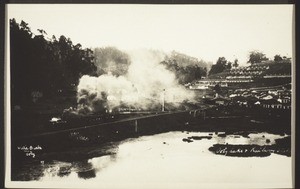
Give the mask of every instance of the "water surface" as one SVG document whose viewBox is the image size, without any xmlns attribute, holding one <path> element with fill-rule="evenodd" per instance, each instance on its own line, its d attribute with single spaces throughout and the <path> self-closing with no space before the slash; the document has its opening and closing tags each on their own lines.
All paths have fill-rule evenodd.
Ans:
<svg viewBox="0 0 300 189">
<path fill-rule="evenodd" d="M 272 153 L 269 157 L 232 157 L 217 155 L 207 149 L 216 144 L 246 144 L 269 145 L 275 144 L 275 139 L 284 138 L 285 136 L 263 133 L 255 133 L 251 134 L 247 137 L 236 135 L 228 135 L 224 137 L 219 137 L 216 133 L 198 132 L 169 132 L 150 136 L 145 136 L 137 138 L 125 140 L 119 144 L 116 154 L 97 157 L 77 162 L 73 162 L 51 161 L 38 166 L 42 173 L 40 179 L 35 183 L 49 183 L 56 184 L 63 187 L 67 186 L 70 187 L 125 188 L 151 188 L 155 187 L 162 188 L 170 187 L 175 188 L 223 187 L 238 188 L 262 188 L 266 187 L 271 188 L 287 188 L 291 187 L 292 169 L 292 162 L 291 157 L 275 154 Z M 211 136 L 211 139 L 192 140 L 192 142 L 184 142 L 182 139 L 193 136 Z M 268 143 L 265 139 L 269 139 Z"/>
</svg>

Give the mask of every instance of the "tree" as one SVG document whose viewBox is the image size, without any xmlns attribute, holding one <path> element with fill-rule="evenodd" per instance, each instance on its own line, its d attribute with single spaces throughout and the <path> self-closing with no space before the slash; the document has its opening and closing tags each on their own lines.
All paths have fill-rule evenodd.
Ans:
<svg viewBox="0 0 300 189">
<path fill-rule="evenodd" d="M 284 59 L 279 55 L 275 55 L 274 57 L 274 61 L 277 62 L 282 61 Z"/>
<path fill-rule="evenodd" d="M 132 63 L 128 54 L 114 47 L 105 47 L 103 48 L 96 48 L 94 49 L 95 63 L 98 69 L 97 70 L 97 74 L 100 75 L 110 72 L 112 74 L 117 76 L 124 75 L 128 72 L 129 65 Z"/>
<path fill-rule="evenodd" d="M 230 70 L 232 67 L 232 62 L 228 62 L 226 65 L 226 69 Z"/>
<path fill-rule="evenodd" d="M 209 75 L 211 75 L 223 72 L 224 70 L 229 68 L 230 67 L 231 69 L 231 64 L 229 65 L 228 66 L 227 61 L 225 57 L 219 57 L 216 63 L 217 64 L 212 65 L 212 66 L 209 72 Z"/>
<path fill-rule="evenodd" d="M 51 40 L 45 39 L 46 31 L 39 29 L 36 35 L 32 33 L 27 23 L 23 21 L 19 24 L 14 19 L 10 19 L 10 44 L 11 66 L 12 101 L 13 104 L 25 104 L 30 102 L 32 91 L 40 92 L 44 94 L 43 96 L 54 97 L 57 93 L 58 89 L 66 89 L 78 82 L 81 75 L 86 74 L 91 75 L 97 72 L 93 62 L 93 52 L 89 49 L 82 49 L 81 44 L 73 45 L 71 39 L 61 36 L 60 35 L 58 41 L 54 35 Z"/>
<path fill-rule="evenodd" d="M 251 51 L 249 55 L 249 58 L 248 63 L 254 64 L 252 63 L 262 63 L 260 62 L 264 61 L 269 59 L 265 57 L 267 56 L 263 53 L 259 51 L 258 51 L 254 50 L 256 51 Z"/>
<path fill-rule="evenodd" d="M 238 59 L 235 59 L 233 65 L 232 66 L 236 68 L 239 66 L 238 61 Z"/>
<path fill-rule="evenodd" d="M 195 80 L 199 80 L 200 79 L 207 74 L 207 68 L 206 70 L 207 63 L 202 60 L 198 60 L 197 58 L 189 56 L 179 52 L 173 51 L 170 55 L 166 56 L 164 60 L 160 63 L 165 66 L 165 68 L 174 73 L 177 79 L 180 84 L 185 84 L 191 82 Z"/>
<path fill-rule="evenodd" d="M 217 83 L 214 87 L 214 89 L 215 93 L 219 94 L 223 91 L 221 91 L 221 87 L 219 83 Z"/>
</svg>

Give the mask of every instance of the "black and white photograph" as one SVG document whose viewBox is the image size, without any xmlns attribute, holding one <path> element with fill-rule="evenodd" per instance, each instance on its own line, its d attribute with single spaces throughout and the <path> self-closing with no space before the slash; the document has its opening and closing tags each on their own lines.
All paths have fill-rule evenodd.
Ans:
<svg viewBox="0 0 300 189">
<path fill-rule="evenodd" d="M 5 103 L 5 188 L 131 188 L 176 189 L 197 188 L 292 188 L 294 184 L 293 174 L 295 128 L 294 97 L 295 91 L 294 4 L 239 5 L 135 4 L 6 4 L 6 22 Z"/>
</svg>

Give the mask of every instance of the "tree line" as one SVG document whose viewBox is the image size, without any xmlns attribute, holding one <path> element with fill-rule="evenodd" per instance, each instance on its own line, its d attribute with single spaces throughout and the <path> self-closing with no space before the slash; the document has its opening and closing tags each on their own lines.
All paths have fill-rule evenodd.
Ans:
<svg viewBox="0 0 300 189">
<path fill-rule="evenodd" d="M 57 95 L 57 91 L 70 88 L 78 84 L 80 76 L 86 74 L 91 75 L 95 75 L 97 69 L 93 62 L 93 50 L 86 48 L 84 50 L 80 44 L 73 44 L 70 38 L 67 38 L 62 35 L 58 38 L 54 36 L 50 39 L 46 37 L 47 33 L 43 29 L 38 29 L 38 34 L 33 33 L 26 22 L 22 21 L 18 24 L 15 19 L 10 19 L 10 53 L 11 75 L 12 100 L 18 104 L 30 103 L 29 99 L 32 98 L 32 95 L 40 93 L 44 96 L 51 97 Z"/>
<path fill-rule="evenodd" d="M 27 23 L 23 21 L 17 23 L 15 19 L 10 19 L 10 51 L 11 73 L 11 79 L 12 99 L 19 103 L 25 103 L 33 96 L 40 96 L 55 97 L 58 91 L 74 88 L 78 84 L 79 78 L 83 75 L 89 75 L 98 76 L 110 72 L 115 76 L 125 75 L 131 62 L 129 55 L 114 47 L 95 48 L 95 49 L 83 48 L 79 43 L 75 44 L 68 38 L 63 35 L 57 38 L 53 35 L 50 39 L 47 34 L 43 29 L 38 29 L 37 35 L 33 33 Z M 166 55 L 165 59 L 161 62 L 166 68 L 174 73 L 180 84 L 184 84 L 198 80 L 207 75 L 211 75 L 221 73 L 234 67 L 238 67 L 240 62 L 236 59 L 232 62 L 228 61 L 225 57 L 219 57 L 216 64 L 212 65 L 209 71 L 207 70 L 208 64 L 202 60 L 174 51 L 170 54 Z M 269 60 L 264 53 L 257 51 L 250 51 L 249 55 L 248 64 L 260 63 Z M 274 56 L 274 62 L 284 62 L 291 59 L 284 56 L 277 55 Z"/>
<path fill-rule="evenodd" d="M 272 61 L 276 63 L 290 63 L 290 58 L 285 57 L 287 56 L 282 56 L 278 54 L 275 55 L 273 60 L 271 60 L 268 58 L 266 56 L 263 52 L 255 50 L 249 53 L 249 55 L 247 63 L 251 64 L 262 63 L 266 61 Z M 210 70 L 209 71 L 208 75 L 212 75 L 224 72 L 224 71 L 229 70 L 233 67 L 237 67 L 239 66 L 238 59 L 235 59 L 233 63 L 229 61 L 227 61 L 225 57 L 219 57 L 216 63 L 217 64 L 212 65 Z"/>
<path fill-rule="evenodd" d="M 229 61 L 227 61 L 225 57 L 219 57 L 216 63 L 217 64 L 212 65 L 211 70 L 210 68 L 209 75 L 211 75 L 221 73 L 225 71 L 225 70 L 229 70 L 233 67 L 237 67 L 239 66 L 238 61 L 238 59 L 235 59 L 233 63 Z"/>
<path fill-rule="evenodd" d="M 263 52 L 256 50 L 249 52 L 249 60 L 246 62 L 252 64 L 256 63 L 260 63 L 265 61 L 269 61 L 270 59 L 266 57 L 266 56 Z M 285 57 L 287 56 L 282 56 L 278 54 L 276 54 L 273 59 L 273 61 L 279 63 L 283 62 L 286 63 L 286 62 L 290 63 L 290 58 Z"/>
<path fill-rule="evenodd" d="M 50 39 L 44 29 L 38 29 L 36 33 L 32 32 L 28 24 L 23 21 L 17 23 L 15 19 L 10 19 L 10 53 L 11 75 L 11 80 L 12 100 L 14 104 L 24 104 L 31 103 L 33 97 L 58 97 L 60 92 L 74 89 L 77 85 L 81 76 L 84 75 L 98 76 L 109 72 L 116 76 L 125 75 L 131 62 L 129 55 L 114 47 L 95 48 L 95 49 L 83 48 L 79 43 L 75 44 L 68 38 L 62 35 L 58 38 L 53 35 Z M 161 62 L 166 68 L 174 73 L 178 79 L 179 83 L 184 84 L 199 79 L 207 74 L 207 66 L 206 62 L 174 51 Z"/>
<path fill-rule="evenodd" d="M 180 84 L 184 84 L 192 82 L 192 81 L 201 79 L 202 77 L 206 77 L 207 73 L 207 68 L 208 64 L 202 60 L 198 60 L 197 58 L 189 56 L 179 52 L 173 51 L 169 56 L 168 54 L 162 62 L 161 62 L 166 68 L 174 73 L 177 79 Z"/>
<path fill-rule="evenodd" d="M 184 84 L 200 79 L 207 74 L 207 63 L 202 60 L 198 60 L 197 58 L 193 57 L 174 51 L 172 51 L 169 55 L 165 55 L 164 60 L 160 64 L 164 65 L 166 69 L 174 73 L 177 79 L 180 84 Z M 117 76 L 126 75 L 126 74 L 131 63 L 130 57 L 127 53 L 120 50 L 114 47 L 104 47 L 100 48 L 94 48 L 95 64 L 98 69 L 97 74 L 103 74 L 110 73 Z"/>
</svg>

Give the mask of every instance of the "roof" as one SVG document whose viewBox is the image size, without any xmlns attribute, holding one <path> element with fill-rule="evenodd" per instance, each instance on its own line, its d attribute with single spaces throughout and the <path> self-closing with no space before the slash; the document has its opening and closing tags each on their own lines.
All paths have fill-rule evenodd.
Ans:
<svg viewBox="0 0 300 189">
<path fill-rule="evenodd" d="M 262 104 L 279 104 L 281 103 L 274 99 L 270 99 L 268 100 L 261 100 Z"/>
<path fill-rule="evenodd" d="M 215 100 L 220 100 L 231 101 L 229 100 L 231 99 L 220 96 L 218 96 L 214 98 L 211 100 L 217 101 Z"/>
</svg>

